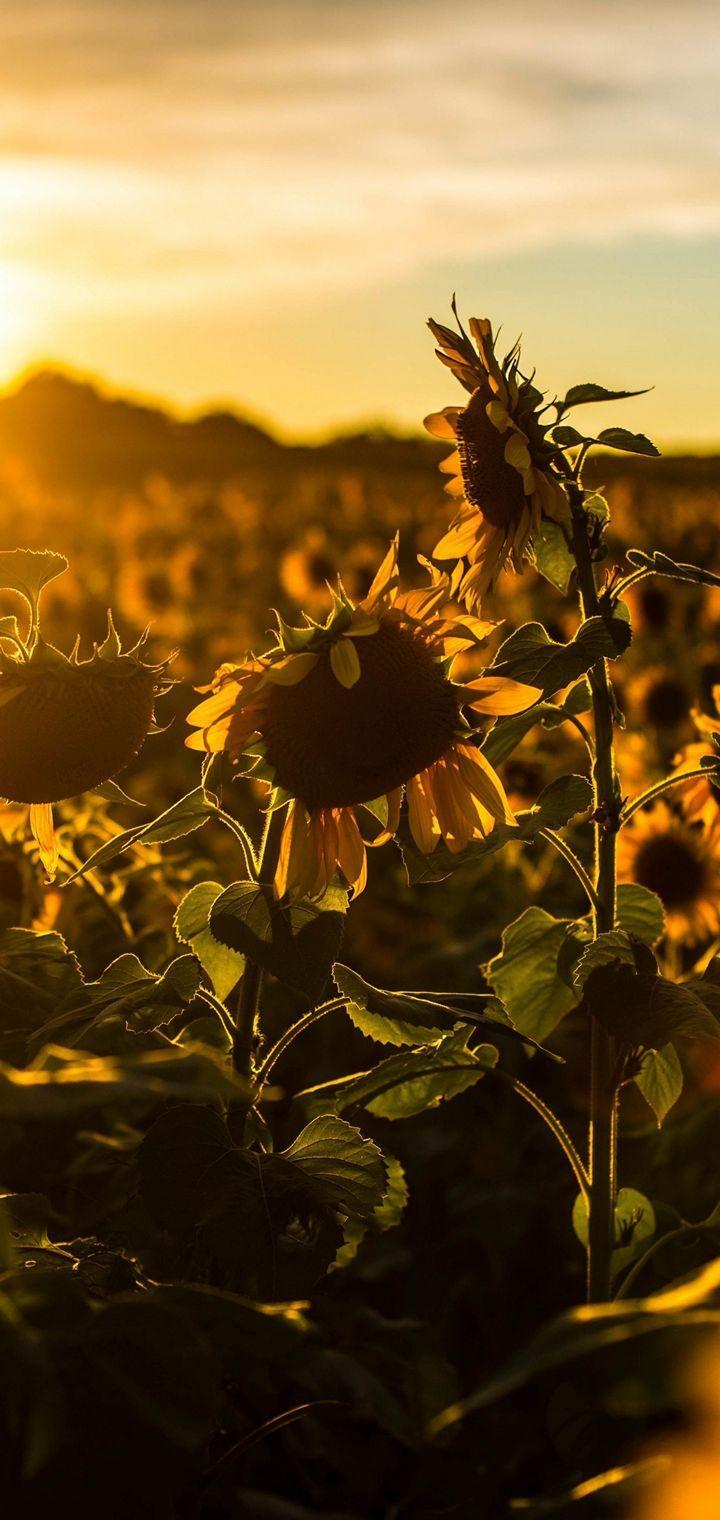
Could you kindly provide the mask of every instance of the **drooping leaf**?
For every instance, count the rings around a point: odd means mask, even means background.
[[[640,1070],[634,1079],[636,1085],[655,1115],[659,1129],[682,1092],[683,1082],[683,1069],[673,1043],[669,1043],[659,1050],[649,1050],[645,1052]]]
[[[622,930],[600,936],[584,953],[576,968],[575,981],[588,1011],[615,1037],[629,1044],[656,1050],[679,1038],[720,1039],[720,1023],[688,985],[673,982],[658,973],[654,957],[648,947],[631,938]]]
[[[25,1123],[72,1119],[105,1104],[150,1106],[169,1098],[238,1098],[245,1090],[226,1062],[215,1052],[199,1047],[169,1045],[161,1050],[132,1057],[78,1056],[77,1051],[55,1046],[47,1046],[29,1068],[19,1070],[0,1062],[0,1118]]]
[[[215,799],[201,787],[197,787],[149,823],[132,827],[103,844],[67,880],[71,882],[81,877],[88,871],[107,864],[131,846],[165,843],[178,839],[202,827],[219,809]]]
[[[631,638],[629,623],[619,616],[607,617],[594,616],[583,623],[574,638],[565,644],[552,641],[543,626],[537,622],[524,625],[509,637],[500,648],[490,673],[509,677],[538,687],[546,698],[585,675],[601,659],[615,659],[628,648]]]
[[[384,1156],[387,1178],[386,1188],[382,1199],[366,1223],[353,1219],[348,1219],[343,1230],[343,1243],[332,1265],[333,1271],[347,1267],[355,1258],[362,1242],[370,1231],[384,1232],[395,1227],[400,1223],[408,1201],[408,1187],[403,1166],[397,1159],[386,1152]]]
[[[379,1042],[400,1045],[434,1042],[440,1033],[452,1030],[459,1022],[480,1026],[490,1034],[524,1039],[514,1027],[499,999],[488,994],[394,991],[374,987],[349,968],[337,962],[333,969],[333,975],[339,992],[348,999],[346,1011],[354,1024],[366,1035]]]
[[[575,561],[562,526],[551,519],[543,518],[540,529],[533,541],[533,549],[536,565],[541,574],[562,592],[567,593],[572,575],[575,569]]]
[[[178,938],[189,945],[209,978],[215,993],[220,1001],[224,1001],[243,974],[245,962],[241,954],[221,943],[211,931],[209,925],[210,912],[224,889],[220,883],[210,881],[199,883],[191,888],[179,905],[174,920],[174,927]]]
[[[577,1005],[578,999],[572,988],[563,981],[558,971],[558,959],[572,924],[572,920],[555,918],[540,907],[531,907],[503,932],[501,952],[487,965],[486,972],[488,981],[507,1008],[513,1022],[520,1031],[542,1041],[548,1036],[566,1014]]]
[[[312,1088],[300,1095],[311,1108],[326,1106],[339,1113],[358,1107],[365,1108],[377,1117],[391,1120],[407,1118],[435,1107],[473,1086],[486,1072],[497,1064],[498,1052],[493,1046],[485,1044],[469,1050],[467,1030],[456,1030],[433,1043],[400,1052],[382,1061],[370,1071]]]
[[[0,1019],[3,1029],[18,1028],[31,1029],[42,1025],[65,996],[81,987],[82,979],[78,962],[59,933],[11,927],[4,930],[0,936]]]
[[[253,882],[241,881],[233,884],[220,894],[211,908],[209,919],[210,932],[222,944],[245,956],[314,1003],[321,999],[329,980],[332,966],[340,947],[347,904],[347,892],[333,887],[317,902],[305,899],[281,905],[274,898],[270,889]]]

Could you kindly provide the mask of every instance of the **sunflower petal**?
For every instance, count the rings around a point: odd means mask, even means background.
[[[333,674],[340,685],[346,689],[350,689],[357,684],[362,674],[361,665],[357,650],[351,638],[342,638],[332,644],[330,652],[330,661]]]
[[[511,678],[485,676],[463,685],[460,689],[463,703],[479,713],[500,716],[516,714],[527,710],[542,697],[542,691],[530,685],[516,681]]]
[[[47,803],[30,805],[30,825],[31,831],[38,845],[42,863],[46,871],[49,881],[53,881],[56,875],[59,857],[59,852],[54,825],[52,806]]]

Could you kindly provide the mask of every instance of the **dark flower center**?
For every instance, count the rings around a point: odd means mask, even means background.
[[[668,909],[679,909],[693,904],[703,895],[707,884],[706,868],[701,854],[690,836],[667,833],[650,837],[638,847],[633,874],[636,882],[657,894]]]
[[[339,684],[331,668],[329,647],[322,650],[316,665],[298,685],[268,687],[259,724],[278,783],[312,810],[368,802],[394,789],[436,761],[450,747],[458,720],[458,704],[454,689],[422,641],[388,619],[377,632],[353,641],[362,667],[359,680],[349,690]]]
[[[12,699],[0,706],[0,796],[18,803],[46,803],[73,797],[112,778],[132,760],[142,746],[152,719],[156,681],[152,671],[139,665],[132,673],[115,675],[97,668],[67,674],[48,671],[29,679]],[[0,680],[0,695],[9,684],[19,684],[21,672]]]
[[[456,424],[458,450],[466,499],[496,528],[508,529],[520,520],[526,502],[522,479],[517,470],[506,461],[504,453],[508,435],[500,433],[487,416],[486,406],[494,397],[487,383],[474,392],[466,408],[459,414]]]

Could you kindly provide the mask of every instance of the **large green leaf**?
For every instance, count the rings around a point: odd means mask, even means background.
[[[656,962],[649,948],[619,929],[601,936],[584,952],[575,969],[574,980],[588,1011],[615,1037],[626,1043],[656,1050],[679,1038],[720,1039],[720,1023],[688,985],[673,982],[658,973]]]
[[[537,568],[543,576],[562,592],[567,593],[572,576],[575,570],[575,561],[562,526],[551,519],[543,518],[540,529],[533,541],[533,551]]]
[[[55,1016],[45,1022],[28,1043],[30,1052],[49,1042],[91,1045],[93,1037],[108,1020],[125,1022],[136,1031],[151,1030],[167,1022],[194,998],[200,979],[199,967],[193,955],[177,957],[161,975],[148,971],[133,953],[125,953],[109,965],[98,980],[77,986],[61,1000]]]
[[[498,1051],[490,1044],[468,1049],[468,1032],[460,1029],[443,1037],[434,1043],[401,1052],[387,1058],[370,1071],[307,1091],[300,1096],[314,1107],[327,1105],[337,1112],[363,1106],[377,1117],[391,1120],[407,1118],[433,1108],[473,1086],[498,1061]]]
[[[565,644],[552,641],[541,623],[527,623],[510,636],[500,648],[490,673],[509,677],[538,687],[546,698],[585,675],[600,659],[614,659],[626,650],[631,640],[630,626],[624,618],[595,616],[584,622],[572,640]]]
[[[154,820],[128,829],[99,847],[67,881],[72,881],[84,875],[87,871],[109,863],[131,846],[156,844],[170,842],[197,830],[218,812],[218,804],[214,797],[201,787],[197,787],[173,804]]]
[[[623,883],[618,886],[617,899],[617,915],[620,926],[629,934],[633,935],[653,947],[662,936],[665,925],[665,917],[662,902],[656,894],[639,884],[633,883]]]
[[[44,1022],[66,995],[81,987],[82,979],[78,962],[60,935],[53,931],[41,932],[15,927],[4,930],[0,936],[0,1018],[3,1028],[35,1028]]]
[[[474,841],[458,854],[451,854],[441,842],[432,854],[426,856],[416,847],[405,820],[400,831],[400,842],[410,882],[416,884],[442,881],[460,866],[472,865],[495,853],[510,843],[528,843],[536,839],[541,830],[562,828],[573,817],[587,810],[592,800],[592,788],[587,778],[578,774],[557,778],[542,791],[534,807],[517,813],[515,827],[498,822],[485,840]]]
[[[635,1077],[635,1083],[655,1115],[659,1128],[682,1092],[683,1082],[683,1069],[676,1051],[671,1042],[658,1050],[647,1050],[643,1058],[639,1073]]]
[[[274,898],[271,889],[253,882],[241,881],[233,884],[218,896],[210,910],[209,927],[212,935],[222,944],[246,956],[286,985],[301,993],[312,1003],[321,998],[329,980],[332,966],[340,946],[348,895],[339,888],[331,890],[319,901],[302,900],[281,906]]]
[[[491,986],[506,1006],[513,1023],[521,1032],[543,1041],[561,1020],[578,1002],[577,996],[559,974],[558,961],[561,951],[573,926],[571,920],[555,918],[541,907],[531,907],[503,932],[501,952],[487,966],[486,973]]]
[[[655,1211],[650,1200],[636,1189],[625,1187],[618,1191],[614,1212],[614,1237],[615,1247],[611,1256],[611,1281],[645,1250],[656,1231],[656,1220]],[[572,1217],[575,1234],[587,1251],[589,1238],[589,1218],[587,1197],[580,1193],[575,1200]]]
[[[354,1219],[367,1220],[382,1203],[386,1189],[386,1172],[383,1157],[378,1147],[358,1130],[333,1114],[325,1114],[312,1119],[293,1143],[276,1158],[300,1172],[306,1185],[321,1204]]]
[[[221,943],[210,930],[209,921],[211,910],[224,889],[220,883],[209,881],[200,883],[191,888],[179,905],[174,920],[174,927],[178,938],[189,945],[209,978],[216,996],[223,1002],[243,974],[245,962],[243,955]]]
[[[20,1122],[51,1122],[74,1118],[109,1103],[116,1107],[128,1104],[150,1106],[171,1098],[238,1098],[245,1090],[224,1059],[205,1047],[167,1045],[162,1049],[133,1057],[79,1056],[76,1051],[56,1046],[47,1046],[29,1068],[19,1070],[0,1062],[0,1118]]]
[[[374,987],[349,968],[338,963],[333,968],[333,976],[340,993],[348,998],[347,1009],[349,1017],[364,1034],[379,1042],[401,1045],[431,1042],[443,1031],[447,1032],[460,1022],[480,1026],[493,1035],[527,1040],[514,1029],[502,1004],[490,994],[398,991],[391,991]]]

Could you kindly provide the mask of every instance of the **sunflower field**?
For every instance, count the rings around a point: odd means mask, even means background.
[[[222,413],[185,426],[49,374],[0,404],[0,1470],[8,1514],[125,1520],[502,1520],[502,1516],[706,1520],[720,1514],[720,574],[717,461],[660,457],[649,438],[604,421],[632,393],[582,381],[559,398],[515,345],[504,355],[488,319],[459,320],[430,324],[449,404],[425,420],[429,440],[372,433],[306,449],[286,446]]]

